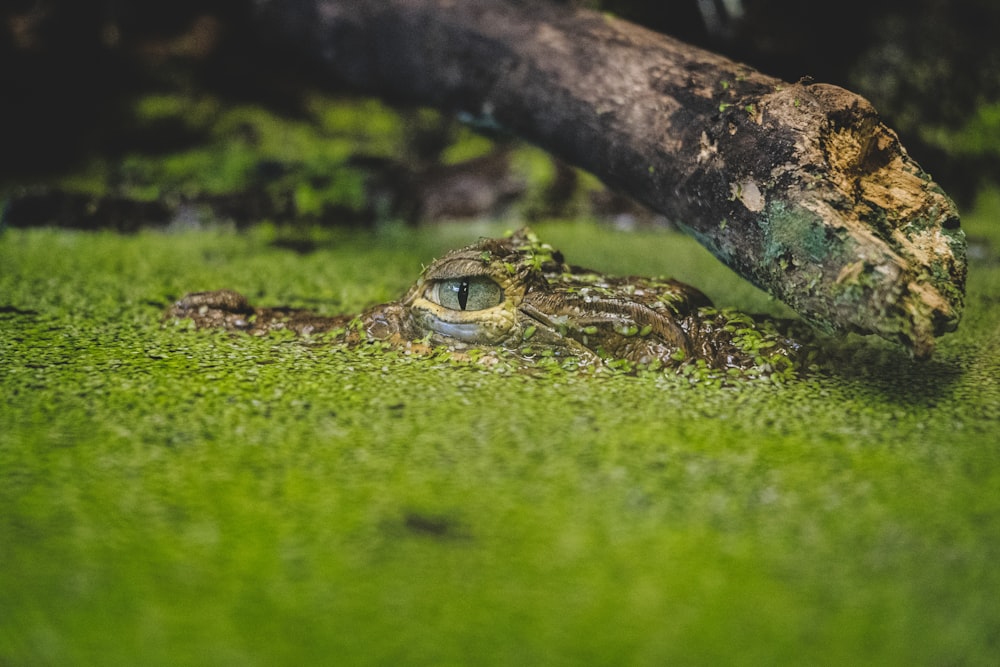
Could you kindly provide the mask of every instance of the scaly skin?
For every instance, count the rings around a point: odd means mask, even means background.
[[[608,276],[565,263],[561,253],[541,242],[524,228],[508,239],[488,239],[449,253],[430,265],[400,301],[371,307],[355,319],[349,316],[323,317],[302,310],[254,308],[241,294],[227,290],[189,294],[169,309],[166,317],[192,319],[197,327],[216,327],[259,335],[284,329],[303,335],[332,331],[347,345],[375,339],[399,346],[445,346],[456,351],[503,350],[526,362],[539,356],[574,358],[585,364],[619,363],[639,367],[679,367],[702,360],[711,368],[767,371],[789,363],[801,346],[777,331],[775,322],[713,308],[709,299],[697,289],[671,279]]]

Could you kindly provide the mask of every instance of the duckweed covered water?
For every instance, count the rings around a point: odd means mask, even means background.
[[[989,664],[1000,652],[1000,314],[999,205],[966,220],[973,242],[967,314],[959,332],[943,339],[933,361],[918,364],[880,340],[840,342],[834,367],[780,387],[765,380],[722,386],[664,373],[511,372],[370,348],[333,349],[320,340],[239,336],[161,325],[162,309],[187,291],[229,287],[264,305],[298,305],[331,314],[398,297],[432,257],[496,229],[385,230],[374,234],[316,233],[309,254],[293,253],[273,229],[126,235],[7,230],[0,238],[0,619],[0,663],[101,665],[298,664]],[[702,288],[721,306],[783,312],[682,237],[665,233],[624,235],[579,224],[536,228],[572,262],[611,272],[672,275]]]

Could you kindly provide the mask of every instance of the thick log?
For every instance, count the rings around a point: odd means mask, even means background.
[[[964,302],[965,242],[955,205],[911,158],[865,99],[837,87],[812,82],[785,83],[725,58],[603,14],[559,5],[511,0],[258,0],[261,24],[320,64],[332,77],[372,93],[467,114],[479,122],[503,127],[594,173],[612,187],[669,216],[739,274],[778,297],[823,330],[873,333],[908,345],[917,357],[929,356],[936,336],[956,328]]]

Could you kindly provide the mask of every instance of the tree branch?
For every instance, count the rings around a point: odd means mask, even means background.
[[[917,357],[929,356],[937,336],[956,327],[964,301],[965,243],[955,206],[910,157],[864,98],[824,83],[785,83],[729,60],[603,14],[561,6],[505,0],[258,0],[261,24],[317,62],[336,79],[375,94],[468,114],[483,123],[499,125],[541,146],[674,220],[745,278],[778,297],[823,330],[871,332],[908,345]]]

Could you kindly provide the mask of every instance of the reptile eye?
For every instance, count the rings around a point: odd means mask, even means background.
[[[443,307],[451,310],[472,311],[484,310],[499,305],[503,300],[503,290],[497,283],[485,276],[472,276],[435,281],[427,293],[427,299]]]

